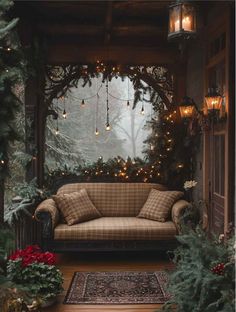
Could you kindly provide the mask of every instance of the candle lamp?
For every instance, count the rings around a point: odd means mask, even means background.
[[[188,2],[177,1],[176,3],[171,5],[169,8],[169,27],[168,40],[170,40],[178,38],[188,39],[195,36],[196,34],[196,11],[195,7],[192,3]]]

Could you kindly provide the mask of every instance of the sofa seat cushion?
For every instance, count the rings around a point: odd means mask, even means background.
[[[177,232],[176,227],[172,221],[168,221],[164,223],[156,221],[144,219],[133,217],[101,217],[101,218],[69,226],[66,224],[60,224],[55,227],[54,232],[54,239],[57,240],[164,240],[173,239]]]

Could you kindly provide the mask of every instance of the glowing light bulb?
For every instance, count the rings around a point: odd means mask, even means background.
[[[67,118],[67,114],[65,110],[65,108],[62,115],[65,120]]]
[[[97,137],[99,134],[99,132],[97,128],[96,127],[95,134]]]
[[[57,126],[55,133],[57,136],[59,134],[59,130]]]
[[[111,129],[110,124],[108,122],[106,125],[106,131],[110,131]]]
[[[4,164],[5,163],[4,160],[1,160],[1,164]]]
[[[144,107],[142,105],[141,113],[140,111],[141,115],[142,115],[146,114],[144,112]]]

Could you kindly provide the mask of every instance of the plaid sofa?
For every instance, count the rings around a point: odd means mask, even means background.
[[[62,250],[93,250],[128,249],[146,249],[155,246],[157,248],[169,247],[169,243],[175,241],[175,237],[178,233],[179,222],[179,218],[184,209],[190,204],[184,200],[179,200],[173,205],[171,215],[168,221],[161,222],[139,218],[136,218],[145,202],[151,189],[166,190],[166,188],[160,184],[136,183],[74,183],[72,184],[67,184],[58,189],[57,194],[66,194],[77,191],[85,188],[91,200],[102,215],[100,218],[69,226],[62,219],[54,201],[51,199],[44,200],[37,208],[35,213],[36,219],[41,221],[43,225],[43,241],[45,249]]]

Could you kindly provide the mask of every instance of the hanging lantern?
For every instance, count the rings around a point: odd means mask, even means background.
[[[168,40],[170,40],[178,38],[188,39],[195,36],[196,34],[196,9],[194,5],[190,2],[177,1],[177,2],[169,7],[169,27]]]
[[[205,97],[206,102],[207,106],[207,109],[210,111],[217,110],[217,111],[221,109],[222,103],[223,98],[221,94],[219,94],[216,88],[210,88],[208,89],[208,93]]]
[[[179,105],[179,107],[181,118],[191,118],[193,116],[195,109],[195,105],[194,100],[187,96],[185,96],[182,101]]]

